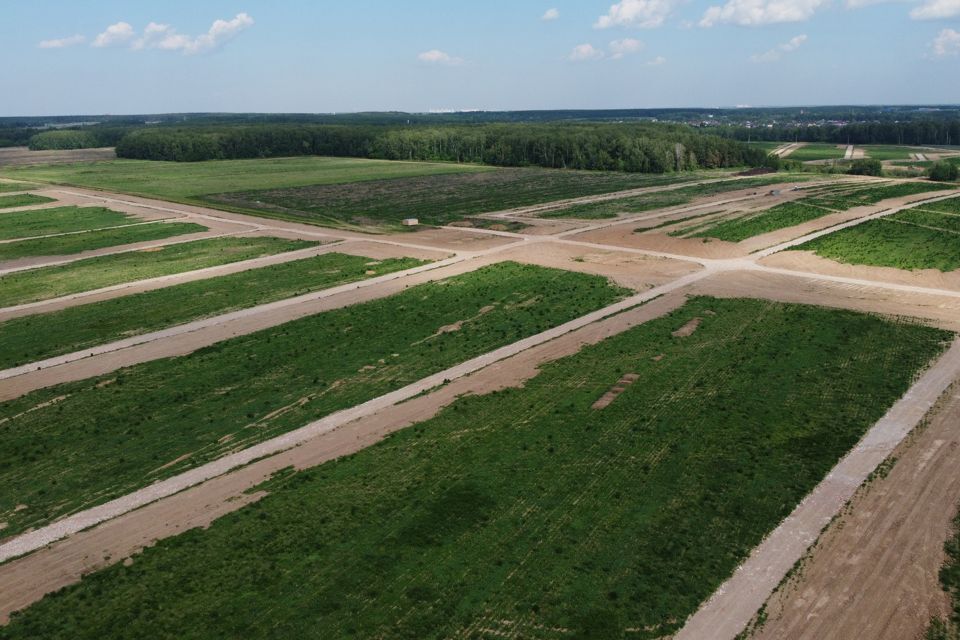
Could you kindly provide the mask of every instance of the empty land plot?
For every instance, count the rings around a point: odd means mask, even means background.
[[[373,261],[369,258],[338,253],[331,253],[318,256],[183,284],[47,313],[22,317],[0,323],[0,370],[183,323],[258,305],[418,266],[426,262],[409,258]]]
[[[429,224],[448,224],[479,213],[497,211],[570,198],[607,193],[627,189],[676,183],[696,179],[697,174],[665,175],[528,168],[511,168],[485,172],[374,181],[352,185],[329,185],[218,194],[202,199],[207,203],[268,215],[333,226],[352,225],[398,228],[402,219],[412,217]]]
[[[929,153],[930,149],[919,148],[906,146],[886,145],[867,145],[858,147],[866,152],[867,157],[881,161],[896,160],[907,160],[912,158],[916,154],[922,154]]]
[[[956,516],[953,523],[953,532],[944,545],[946,560],[939,574],[940,582],[944,592],[949,598],[949,615],[944,619],[936,618],[931,620],[925,636],[925,640],[952,640],[960,636],[960,516]]]
[[[0,196],[0,209],[30,206],[54,202],[54,198],[32,194],[16,194],[10,195]]]
[[[85,231],[141,223],[145,220],[128,214],[114,211],[103,207],[85,207],[68,206],[0,214],[0,240],[4,240],[62,233]]]
[[[179,201],[189,201],[193,198],[213,193],[357,182],[380,179],[450,173],[494,171],[488,167],[447,163],[405,162],[346,158],[297,157],[291,158],[237,160],[222,160],[183,163],[158,161],[118,160],[104,162],[0,169],[6,177],[10,177],[81,186]]]
[[[953,198],[930,203],[924,204],[918,209],[960,215],[960,198]]]
[[[691,237],[712,238],[732,242],[739,242],[755,236],[785,228],[791,227],[820,218],[834,212],[824,208],[799,202],[788,202],[773,207],[767,210],[732,219],[724,220],[708,228],[693,233]]]
[[[0,307],[19,305],[135,281],[201,269],[314,246],[319,243],[268,237],[217,238],[79,260],[69,264],[19,271],[0,277]]]
[[[672,634],[766,534],[777,525],[910,384],[919,370],[942,350],[951,333],[856,313],[752,300],[697,298],[673,313],[547,365],[521,388],[462,398],[431,420],[408,428],[361,452],[302,472],[282,474],[262,487],[272,493],[258,502],[199,529],[162,541],[131,560],[91,575],[18,614],[3,631],[7,638],[111,637],[152,635],[223,637],[242,629],[245,637],[389,637],[657,638]],[[637,379],[600,410],[594,403],[629,374]],[[696,322],[696,331],[675,332]]]
[[[23,182],[12,182],[0,181],[0,193],[31,190],[37,188],[37,185]]]
[[[616,217],[620,214],[631,214],[688,204],[697,198],[710,196],[727,192],[762,187],[780,183],[809,179],[805,176],[785,175],[774,175],[767,177],[742,179],[699,185],[600,202],[575,205],[541,214],[540,217],[552,218],[602,219]]]
[[[806,161],[838,160],[844,157],[847,145],[826,144],[810,143],[796,149],[787,157],[791,160]]]
[[[81,233],[22,240],[0,244],[0,261],[35,256],[57,256],[74,254],[97,249],[163,239],[208,231],[207,227],[196,223],[174,222],[170,223],[159,222],[148,224],[121,227],[113,229],[94,230]]]
[[[834,192],[827,192],[818,196],[812,196],[804,200],[811,204],[824,207],[838,211],[844,211],[859,206],[874,205],[884,200],[912,196],[932,192],[950,190],[950,186],[942,184],[927,182],[902,182],[862,188],[845,189]]]
[[[3,533],[15,533],[130,492],[158,480],[309,423],[335,411],[360,404],[453,365],[573,319],[622,298],[628,291],[612,286],[602,277],[507,262],[442,281],[419,285],[394,296],[323,313],[213,345],[186,356],[149,362],[93,379],[51,387],[0,405],[0,424],[4,432],[4,446],[0,452],[0,521],[8,524]]]
[[[891,267],[909,270],[936,269],[946,273],[960,268],[960,217],[932,212],[908,210],[890,216],[865,222],[813,240],[798,246],[797,250],[812,250],[822,257],[849,264]]]

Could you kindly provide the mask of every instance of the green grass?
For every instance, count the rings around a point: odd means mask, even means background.
[[[855,189],[836,194],[827,193],[822,196],[814,196],[804,199],[808,203],[840,211],[844,211],[858,206],[873,205],[887,199],[918,195],[930,192],[949,190],[951,186],[938,183],[926,182],[900,182],[891,184]]]
[[[0,181],[0,193],[31,190],[37,188],[37,185],[20,182],[6,182]]]
[[[960,214],[960,198],[952,198],[931,203],[923,204],[921,208],[924,210],[941,212],[945,213]]]
[[[868,221],[813,240],[797,247],[796,250],[811,250],[822,257],[848,264],[888,267],[909,270],[936,269],[946,273],[960,268],[960,235],[955,231],[949,231],[951,223],[950,217],[935,214],[938,230],[916,225],[919,220],[931,221],[921,213],[907,211],[887,218]]]
[[[355,454],[306,471],[281,474],[263,486],[271,495],[212,524],[165,540],[135,556],[130,566],[118,563],[41,600],[0,629],[1,638],[276,638],[659,638],[672,634],[907,388],[918,371],[944,348],[947,332],[851,312],[759,301],[695,298],[680,310],[550,364],[522,386],[481,397],[465,396],[438,415]],[[590,406],[628,372],[640,376],[608,407],[596,411]],[[702,325],[688,338],[674,338],[670,332],[699,317]]]
[[[204,232],[209,229],[201,224],[174,222],[121,227],[114,229],[97,230],[76,234],[30,239],[0,244],[0,261],[35,256],[55,256],[75,254],[85,251],[163,239],[184,235]]]
[[[108,227],[121,226],[143,222],[140,218],[101,207],[83,207],[68,206],[62,207],[0,214],[0,240],[4,240],[52,234],[85,231]]]
[[[950,611],[947,619],[933,618],[925,636],[925,640],[957,640],[960,636],[960,514],[953,519],[952,533],[945,543],[944,548],[946,559],[939,573],[939,580],[945,594],[949,597]]]
[[[887,145],[858,145],[858,148],[863,149],[869,158],[883,161],[892,160],[907,160],[911,158],[911,154],[918,153],[926,154],[931,152],[929,149],[925,149],[907,146]]]
[[[502,263],[444,281],[416,286],[390,297],[315,315],[213,345],[183,357],[164,359],[122,369],[101,377],[44,389],[0,405],[4,444],[0,451],[0,520],[8,523],[5,536],[126,493],[243,447],[249,446],[406,385],[445,368],[572,319],[617,300],[626,293],[601,277],[512,263]],[[27,504],[29,509],[14,511],[17,504]]]
[[[503,210],[569,198],[648,186],[656,186],[693,180],[701,174],[661,175],[590,171],[557,170],[533,168],[514,169],[478,173],[373,181],[357,185],[330,185],[213,195],[204,199],[207,203],[233,209],[333,226],[351,226],[399,230],[402,218],[417,217],[422,223],[434,225],[448,224],[476,214]]]
[[[739,242],[755,236],[785,228],[791,227],[820,218],[833,212],[826,209],[799,202],[788,202],[773,207],[767,210],[733,219],[725,220],[707,229],[694,233],[692,237],[704,238],[708,237],[730,242]]]
[[[809,177],[784,174],[765,177],[749,178],[699,185],[600,202],[577,205],[544,213],[539,217],[552,218],[602,219],[616,217],[620,214],[632,214],[687,204],[698,198],[739,190],[766,187],[780,183],[805,180]]]
[[[28,206],[43,204],[56,201],[55,199],[44,196],[40,196],[33,194],[19,194],[13,195],[0,196],[0,209]]]
[[[75,185],[174,200],[185,200],[213,193],[357,182],[371,180],[439,174],[490,171],[487,167],[439,163],[401,162],[346,158],[297,157],[288,158],[241,160],[225,160],[185,163],[120,159],[100,162],[3,168],[0,173],[8,177]]]
[[[261,257],[316,245],[315,242],[297,241],[268,237],[219,238],[176,244],[147,251],[136,251],[79,260],[69,264],[21,271],[0,277],[0,307],[13,306],[121,284],[134,281],[179,273]]]
[[[782,146],[787,143],[779,142],[771,142],[761,141],[759,142],[751,142],[747,144],[752,148],[755,148],[764,150],[768,152],[771,152],[778,148]]]
[[[336,285],[412,268],[426,262],[410,258],[374,261],[366,257],[335,253],[318,256],[188,283],[37,315],[25,316],[0,323],[0,370],[175,325],[332,287]]]
[[[810,143],[797,149],[788,155],[785,159],[794,160],[805,162],[810,161],[841,159],[845,156],[846,145]]]

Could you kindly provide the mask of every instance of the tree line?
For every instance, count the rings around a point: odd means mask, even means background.
[[[729,127],[719,133],[741,141],[814,142],[867,145],[872,144],[901,145],[960,145],[960,119],[954,118],[930,119],[893,122],[869,122],[821,126],[777,126],[762,128],[747,128],[740,126]]]
[[[123,137],[117,145],[117,155],[124,158],[181,161],[315,155],[400,160],[464,162],[506,166],[530,166],[653,173],[738,166],[759,166],[767,162],[766,154],[733,139],[709,135],[686,126],[639,124],[595,124],[512,124],[421,126],[279,125],[217,127],[161,127],[134,131]]]

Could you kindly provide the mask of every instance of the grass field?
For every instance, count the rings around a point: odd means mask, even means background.
[[[4,240],[52,234],[82,231],[140,223],[142,219],[123,213],[100,207],[83,207],[68,206],[62,207],[0,214],[0,240]]]
[[[440,282],[420,285],[390,297],[315,315],[216,344],[187,356],[154,361],[120,370],[99,378],[44,389],[0,405],[5,444],[0,453],[0,522],[8,522],[7,535],[126,493],[232,451],[283,433],[340,409],[353,406],[465,360],[572,319],[617,300],[626,293],[601,277],[511,263],[503,263]],[[18,503],[30,507],[15,512]]]
[[[38,315],[26,316],[0,323],[0,369],[8,368],[198,319],[270,302],[414,267],[425,262],[410,258],[375,261],[365,257],[336,253],[329,253],[314,257],[183,284]]]
[[[97,230],[76,234],[30,239],[0,244],[0,261],[35,256],[52,256],[69,255],[97,249],[120,246],[134,243],[165,239],[183,235],[206,232],[208,228],[200,224],[192,223],[172,222],[121,227],[114,229]]]
[[[890,267],[909,270],[936,269],[946,273],[960,268],[960,216],[909,210],[880,219],[873,220],[821,237],[797,247],[798,250],[812,250],[822,257],[849,264]]]
[[[776,149],[787,143],[782,142],[772,142],[761,141],[757,142],[751,142],[747,144],[752,148],[755,148],[764,150],[768,152],[771,152]]]
[[[433,419],[398,432],[380,444],[305,472],[282,474],[264,486],[269,496],[212,524],[160,542],[132,559],[94,574],[27,609],[0,632],[2,638],[236,637],[255,638],[658,638],[670,635],[822,478],[835,463],[908,387],[918,370],[943,349],[948,332],[842,311],[758,301],[696,298],[676,312],[548,365],[524,386],[481,397],[465,396]],[[638,377],[608,407],[598,410],[591,406],[629,372]],[[670,333],[697,318],[701,323],[693,334],[680,339]],[[146,425],[131,425],[131,446]]]
[[[767,210],[733,219],[724,220],[708,228],[693,233],[691,237],[706,238],[708,237],[731,242],[738,242],[755,236],[785,228],[792,227],[833,213],[826,209],[799,202],[788,202],[773,207]]]
[[[101,162],[0,169],[0,174],[9,177],[74,185],[181,201],[215,193],[357,182],[362,181],[440,174],[491,171],[489,167],[438,163],[400,162],[347,158],[297,157],[289,158],[242,160],[224,160],[184,163],[155,161],[117,160]]]
[[[17,194],[13,195],[0,196],[0,209],[29,206],[54,202],[54,198],[32,194]]]
[[[491,172],[373,181],[358,185],[330,185],[213,195],[203,199],[209,203],[269,215],[333,226],[379,227],[399,230],[402,218],[417,217],[423,223],[436,225],[447,224],[475,214],[503,210],[557,200],[647,186],[655,186],[693,180],[699,174],[661,175],[524,168],[520,169],[501,169]]]
[[[811,143],[803,146],[795,150],[787,156],[787,159],[805,162],[810,161],[841,159],[845,156],[846,145]]]
[[[923,210],[933,211],[960,215],[960,198],[953,198],[922,205]]]
[[[836,193],[827,192],[819,196],[814,195],[803,200],[811,204],[824,207],[838,211],[844,211],[859,206],[872,205],[888,199],[924,194],[930,192],[949,190],[950,186],[939,183],[915,181],[917,182],[902,182],[862,188],[846,189]]]
[[[0,193],[31,190],[37,188],[36,185],[20,182],[6,182],[0,181]]]
[[[779,183],[805,180],[809,177],[787,174],[779,174],[764,177],[750,178],[700,185],[694,185],[668,191],[657,192],[607,201],[577,205],[544,213],[540,217],[549,218],[562,218],[595,219],[614,218],[621,214],[634,214],[664,208],[677,206],[689,203],[698,198],[739,190],[765,187]]]
[[[930,153],[929,149],[918,148],[906,146],[888,145],[858,145],[858,148],[863,149],[867,157],[874,159],[883,161],[892,160],[909,160],[915,152],[923,154]]]
[[[313,246],[318,243],[266,237],[220,238],[190,242],[149,250],[129,252],[80,260],[64,265],[32,269],[0,276],[0,307],[13,306],[140,280],[205,268]]]

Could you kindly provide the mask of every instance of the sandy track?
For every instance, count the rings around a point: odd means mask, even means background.
[[[0,167],[19,166],[34,164],[56,164],[115,159],[116,155],[113,147],[71,150],[31,151],[26,147],[8,147],[0,150]]]
[[[687,621],[675,638],[679,640],[710,638],[720,640],[734,637],[742,631],[795,563],[802,557],[835,515],[839,513],[864,481],[920,422],[950,385],[960,377],[960,339],[957,339],[948,351],[926,371],[901,400],[892,407],[839,462],[824,479],[764,541],[756,547],[730,578]]]
[[[953,517],[960,497],[960,382],[952,386],[927,418],[929,425],[907,440],[893,453],[897,460],[887,477],[877,478],[859,492],[843,515],[833,522],[818,542],[812,556],[808,556],[799,575],[778,590],[767,603],[768,621],[751,638],[790,638],[796,640],[867,638],[878,640],[896,640],[921,637],[931,617],[949,615],[949,603],[940,586],[938,574],[945,557],[943,546],[951,531]]]
[[[348,409],[340,411],[298,429],[159,482],[122,497],[65,518],[52,524],[18,536],[0,544],[0,562],[34,551],[52,542],[198,484],[262,457],[282,452],[359,418],[367,416],[453,380],[458,379],[492,364],[658,297],[685,287],[706,276],[710,271],[702,270],[672,281],[667,284],[633,296],[548,330],[520,340],[427,377],[407,386]]]
[[[807,143],[789,143],[779,147],[772,152],[772,154],[780,158],[786,158],[795,151]]]
[[[673,292],[653,301],[524,351],[426,394],[349,423],[277,455],[263,459],[74,535],[19,559],[0,565],[0,623],[5,622],[11,612],[25,607],[50,592],[79,580],[82,575],[125,558],[158,540],[197,526],[205,526],[221,515],[240,508],[263,495],[259,493],[252,496],[244,492],[269,478],[271,474],[288,467],[308,468],[370,446],[392,432],[429,418],[464,394],[483,394],[510,386],[517,386],[537,374],[539,366],[546,362],[576,353],[582,346],[595,343],[666,314],[682,305],[685,299],[681,292]]]

